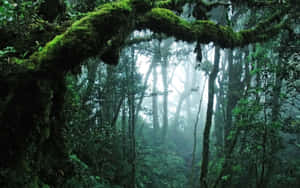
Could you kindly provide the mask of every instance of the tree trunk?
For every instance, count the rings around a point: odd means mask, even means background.
[[[178,131],[180,122],[179,121],[180,115],[182,108],[182,106],[187,97],[189,97],[191,94],[192,88],[190,87],[189,80],[190,75],[189,70],[189,66],[191,65],[187,65],[187,68],[185,70],[185,75],[184,86],[184,90],[181,94],[179,98],[179,100],[176,109],[174,121],[175,131]]]
[[[153,60],[153,77],[152,94],[152,108],[153,126],[153,131],[154,137],[156,137],[159,130],[159,126],[158,109],[158,101],[157,81],[157,64],[160,59],[160,55],[158,53],[160,52],[156,52],[154,55]]]
[[[162,143],[164,143],[166,139],[167,135],[168,127],[168,62],[166,59],[161,62],[162,78],[164,90],[163,97],[163,119],[162,136]]]
[[[200,182],[201,188],[208,188],[208,183],[207,176],[208,172],[209,152],[210,133],[212,122],[213,111],[214,97],[215,80],[217,76],[219,70],[220,54],[220,48],[221,47],[217,46],[215,47],[215,51],[214,64],[213,69],[209,76],[208,95],[208,101],[206,119],[203,138],[203,145],[202,158],[201,169]]]
[[[131,188],[135,188],[136,184],[136,147],[135,128],[135,80],[134,76],[135,72],[134,49],[132,47],[131,52],[131,66],[129,67],[128,76],[128,81],[129,83],[127,97],[128,99],[129,115],[128,121],[129,127],[130,151],[130,155],[129,159],[131,166],[130,184],[129,187]]]
[[[196,149],[197,147],[197,128],[199,123],[200,113],[202,108],[202,104],[203,98],[204,93],[207,79],[205,78],[204,82],[203,83],[203,89],[202,87],[200,98],[198,110],[196,117],[195,123],[194,126],[194,132],[193,136],[194,138],[193,147],[192,156],[191,171],[191,175],[189,180],[190,184],[190,187],[193,188],[194,186],[195,168]]]
[[[153,69],[154,64],[152,61],[151,64],[147,72],[144,80],[143,89],[144,89],[139,99],[139,102],[137,104],[135,115],[136,118],[138,118],[140,110],[141,110],[141,106],[143,102],[143,100],[145,96],[147,84],[151,73]]]

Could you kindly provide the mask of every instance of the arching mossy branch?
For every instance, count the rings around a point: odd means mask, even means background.
[[[271,24],[276,20],[280,18],[283,12],[278,12],[265,21],[261,22],[255,27],[251,29],[247,30],[243,30],[238,32],[233,31],[231,27],[222,26],[210,21],[199,21],[189,22],[181,18],[176,15],[171,11],[167,9],[158,8],[154,8],[143,17],[141,19],[139,23],[139,29],[149,28],[155,32],[161,32],[174,37],[180,40],[190,42],[199,41],[203,43],[215,42],[224,48],[231,48],[246,45],[250,43],[266,41],[280,31],[283,27],[285,23],[283,19],[277,24]]]
[[[116,59],[109,56],[118,54],[108,48],[116,48],[116,44],[121,47],[128,35],[135,29],[145,29],[149,28],[155,32],[165,33],[169,36],[173,36],[180,40],[191,42],[198,41],[202,43],[214,42],[225,48],[231,48],[246,45],[250,43],[264,41],[275,35],[284,25],[284,21],[279,21],[278,25],[272,23],[282,16],[281,12],[275,14],[265,21],[260,23],[255,27],[249,30],[243,30],[235,33],[230,27],[221,26],[210,21],[199,21],[189,22],[181,18],[170,10],[162,8],[154,8],[150,10],[151,4],[148,0],[143,1],[137,0],[124,0],[113,3],[106,4],[100,7],[95,11],[90,13],[85,17],[73,24],[67,31],[62,34],[57,36],[51,41],[40,51],[32,55],[30,60],[37,64],[37,67],[49,71],[68,71],[72,69],[85,59],[91,56],[104,54],[107,63],[114,64],[114,62],[110,62],[109,59]]]
[[[133,16],[132,3],[136,1],[123,0],[116,3],[105,4],[95,11],[90,13],[85,17],[76,22],[62,34],[57,36],[44,47],[41,51],[34,53],[31,57],[31,59],[39,68],[52,71],[67,71],[72,69],[85,59],[100,53],[104,53],[103,50],[109,47],[116,36],[120,37],[121,35],[125,38],[133,29],[131,21]]]

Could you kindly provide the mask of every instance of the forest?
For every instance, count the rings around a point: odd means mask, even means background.
[[[0,188],[241,188],[300,188],[300,0],[0,0]]]

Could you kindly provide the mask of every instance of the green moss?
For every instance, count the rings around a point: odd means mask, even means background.
[[[129,11],[132,11],[132,7],[130,6],[131,2],[130,0],[124,0],[120,1],[111,3],[107,3],[99,6],[97,9],[103,11],[107,11],[108,14],[111,10],[116,9],[121,9]]]
[[[37,65],[36,67],[55,72],[74,70],[84,59],[96,55],[102,55],[108,49],[107,43],[114,38],[119,38],[123,40],[128,36],[130,32],[134,30],[136,15],[139,19],[138,29],[150,28],[155,32],[161,32],[166,34],[188,42],[198,41],[203,43],[214,42],[219,43],[221,47],[231,47],[244,45],[252,42],[256,42],[260,40],[265,40],[269,34],[278,32],[278,29],[269,30],[267,35],[260,33],[266,27],[262,21],[255,29],[247,31],[235,32],[229,27],[223,27],[209,21],[197,21],[191,23],[181,18],[170,10],[162,8],[154,8],[150,11],[152,4],[152,0],[121,0],[117,2],[108,3],[101,6],[95,11],[87,14],[88,15],[76,22],[66,31],[62,34],[57,36],[40,51],[33,54],[30,59]],[[154,6],[164,7],[178,3],[182,3],[175,0],[158,1]],[[268,20],[264,23],[269,23],[273,18]]]
[[[44,48],[39,52],[37,52],[31,56],[31,60],[37,64],[40,68],[49,70],[58,71],[62,70],[65,71],[73,69],[81,63],[84,59],[102,52],[101,51],[105,46],[108,40],[117,35],[125,33],[127,32],[120,29],[125,28],[130,29],[128,19],[132,8],[129,0],[125,0],[114,3],[109,3],[99,7],[97,11],[89,13],[83,18],[76,22],[62,34],[55,37],[52,41],[48,42]]]
[[[256,42],[265,41],[279,32],[284,25],[284,21],[276,25],[269,25],[272,23],[270,20],[274,21],[274,19],[279,16],[276,14],[270,18],[264,21],[259,23],[255,28],[248,30],[243,30],[239,32],[233,31],[231,27],[223,26],[217,24],[210,21],[202,21],[198,20],[193,22],[188,22],[181,18],[171,11],[163,8],[154,8],[141,18],[139,24],[139,29],[149,28],[155,32],[160,32],[184,41],[191,42],[199,41],[201,43],[206,43],[213,42],[218,43],[220,47],[227,48],[231,48],[246,45],[250,43]],[[161,6],[170,1],[161,1],[160,4]]]
[[[29,59],[24,59],[12,58],[11,62],[16,65],[22,66],[21,67],[26,69],[29,70],[34,70],[36,68],[35,64],[31,61],[27,60]]]
[[[181,7],[181,5],[179,5],[180,2],[176,0],[162,0],[164,1],[159,1],[155,3],[155,7],[162,8],[170,9],[173,10],[174,8],[178,8],[177,9]]]
[[[190,35],[191,25],[186,20],[182,19],[175,14],[170,10],[161,8],[155,8],[150,11],[143,17],[141,19],[141,27],[144,28],[149,28],[155,32],[159,32],[164,33],[170,36],[174,36],[179,39],[185,39],[183,40],[192,42],[192,39]]]
[[[181,26],[185,27],[189,27],[189,23],[186,21],[182,19],[175,14],[170,10],[162,8],[155,8],[153,9],[152,9],[149,15],[156,19],[166,20],[167,18],[168,22],[168,23],[175,24],[179,24]]]
[[[165,1],[160,1],[156,2],[155,6],[159,8],[167,8],[171,6],[173,2],[173,0],[163,0]]]

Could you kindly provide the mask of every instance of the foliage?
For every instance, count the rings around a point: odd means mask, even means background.
[[[33,21],[31,20],[34,16],[38,10],[39,6],[43,1],[44,0],[33,1],[23,0],[16,2],[8,0],[1,0],[0,3],[0,28],[9,26],[10,27],[16,27],[16,24],[20,27]],[[18,28],[13,28],[16,29]]]

